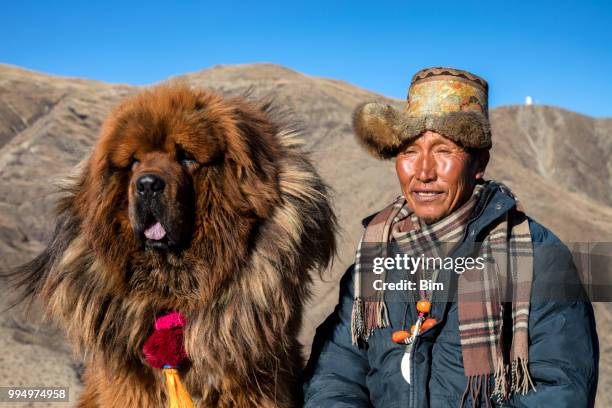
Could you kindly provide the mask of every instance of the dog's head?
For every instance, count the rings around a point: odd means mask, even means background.
[[[186,86],[166,85],[148,90],[127,99],[111,113],[102,128],[101,134],[76,193],[75,201],[82,220],[82,228],[96,254],[109,266],[134,285],[173,289],[173,280],[190,279],[181,276],[183,268],[192,277],[213,264],[217,268],[235,268],[245,254],[257,225],[271,214],[280,199],[278,179],[280,147],[277,137],[278,129],[268,119],[266,109],[240,98],[227,99],[215,93],[192,90]]]

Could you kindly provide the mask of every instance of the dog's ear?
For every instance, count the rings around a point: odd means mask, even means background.
[[[228,135],[228,154],[235,165],[235,174],[238,180],[241,194],[248,204],[249,209],[254,211],[260,217],[267,217],[271,215],[272,210],[280,200],[280,191],[278,182],[279,172],[280,145],[277,137],[278,129],[273,123],[268,120],[265,110],[254,104],[238,99],[234,113],[238,135]]]

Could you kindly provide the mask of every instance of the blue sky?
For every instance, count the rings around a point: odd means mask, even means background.
[[[423,67],[438,65],[467,69],[488,79],[491,88],[490,101],[492,106],[522,103],[528,94],[538,103],[559,106],[589,115],[612,117],[612,5],[611,1],[426,1],[376,2],[317,0],[295,2],[277,1],[122,2],[109,0],[104,2],[32,1],[4,2],[0,19],[0,61],[48,73],[135,84],[150,84],[174,75],[202,69],[218,64],[273,62],[312,75],[341,79],[382,94],[404,99],[411,75]]]

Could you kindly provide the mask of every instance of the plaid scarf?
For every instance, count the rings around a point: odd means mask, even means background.
[[[503,401],[516,392],[524,395],[533,385],[527,368],[528,356],[528,330],[529,307],[533,269],[533,252],[527,217],[515,196],[516,206],[501,217],[483,239],[476,256],[484,258],[484,269],[473,268],[467,269],[458,277],[458,308],[459,330],[464,370],[468,380],[461,406],[464,402],[469,394],[475,406],[482,391],[486,396],[487,405],[491,397]],[[351,327],[353,344],[366,342],[375,329],[389,326],[389,320],[384,291],[377,291],[369,297],[363,289],[369,289],[374,279],[386,279],[386,273],[379,276],[364,271],[374,256],[386,257],[388,244],[393,239],[408,256],[424,256],[445,257],[463,237],[469,219],[483,194],[484,188],[500,188],[512,194],[506,186],[495,182],[487,182],[476,186],[469,200],[458,209],[444,219],[428,225],[414,215],[403,196],[377,214],[367,226],[357,249],[355,264],[355,297],[353,305]],[[502,329],[502,325],[512,321],[512,331]],[[494,378],[494,388],[489,387],[491,374]],[[503,338],[510,334],[512,338]]]

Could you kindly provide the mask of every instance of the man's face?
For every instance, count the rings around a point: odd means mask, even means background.
[[[410,207],[418,217],[429,223],[437,221],[447,216],[464,203],[471,196],[476,180],[483,177],[488,157],[484,158],[480,157],[473,158],[460,146],[438,133],[431,131],[426,131],[422,135],[400,152],[396,158],[396,170],[403,193]]]

